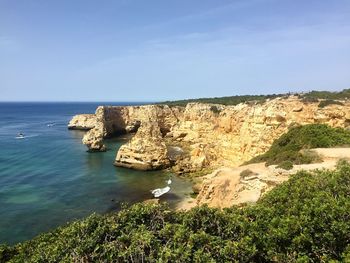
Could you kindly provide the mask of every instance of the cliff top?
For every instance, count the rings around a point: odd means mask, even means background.
[[[208,98],[189,99],[172,101],[166,101],[158,103],[159,104],[173,106],[185,106],[189,103],[197,102],[198,103],[207,103],[216,104],[231,105],[235,105],[246,102],[255,101],[263,102],[268,99],[272,99],[280,97],[287,97],[291,95],[295,95],[302,99],[306,101],[331,100],[345,100],[350,99],[350,89],[345,89],[339,92],[323,91],[312,91],[305,93],[292,93],[280,94],[258,95],[241,95],[220,97]]]

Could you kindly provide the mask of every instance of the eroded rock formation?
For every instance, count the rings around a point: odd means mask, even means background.
[[[267,168],[263,163],[237,167],[248,160],[268,150],[274,140],[278,138],[292,126],[316,123],[323,123],[335,127],[350,128],[350,100],[342,101],[343,105],[331,105],[321,108],[318,102],[307,102],[295,96],[277,98],[258,103],[256,102],[244,103],[234,106],[195,103],[191,103],[185,107],[173,107],[157,105],[133,106],[100,106],[93,115],[79,115],[74,117],[69,124],[69,128],[88,130],[83,139],[90,151],[102,151],[106,150],[103,139],[125,133],[135,133],[131,140],[120,148],[115,159],[115,165],[134,169],[147,170],[163,169],[172,166],[173,171],[179,174],[185,174],[191,172],[198,172],[207,174],[201,182],[196,182],[199,193],[194,205],[207,204],[214,207],[228,207],[245,203],[255,202],[269,190],[288,179],[290,174],[299,169],[310,169],[335,167],[336,159],[344,156],[344,150],[332,150],[331,160],[325,161],[321,164],[313,164],[296,166],[290,171],[282,171],[273,166]],[[329,154],[329,150],[322,150],[321,156]],[[246,169],[250,169],[252,173],[241,173]],[[215,171],[209,174],[208,170]]]
[[[135,135],[128,143],[121,146],[118,152],[114,163],[116,166],[120,166],[130,168],[141,170],[154,170],[167,168],[170,164],[169,160],[168,155],[167,147],[162,137],[161,130],[157,122],[149,120],[147,121],[142,121],[140,127]]]
[[[96,123],[96,118],[95,114],[81,114],[73,117],[70,121],[68,125],[68,129],[85,130],[89,130],[95,127]]]
[[[339,160],[350,160],[350,148],[319,148],[311,150],[322,156],[322,162],[309,164],[296,165],[290,170],[284,170],[273,165],[266,167],[264,163],[251,164],[232,168],[220,168],[209,174],[203,177],[199,193],[196,199],[196,204],[199,205],[207,204],[208,206],[221,208],[256,202],[259,198],[279,184],[289,179],[289,176],[301,170],[330,169],[334,169]]]
[[[105,150],[105,146],[102,139],[114,136],[119,134],[135,132],[137,131],[142,121],[147,122],[151,120],[157,123],[162,133],[165,134],[174,126],[181,114],[180,108],[175,108],[173,109],[167,106],[157,105],[146,105],[144,106],[102,106],[98,107],[95,114],[97,123],[93,129],[86,133],[83,139],[83,142],[89,149],[94,151]]]
[[[296,97],[292,96],[288,98],[278,98],[262,103],[246,103],[233,106],[229,106],[202,104],[195,103],[187,105],[181,120],[172,130],[173,140],[182,143],[188,144],[192,149],[191,153],[201,153],[207,166],[215,167],[239,165],[257,155],[265,152],[271,146],[272,142],[288,130],[291,126],[300,124],[323,123],[327,124],[333,127],[345,127],[349,125],[350,117],[350,102],[344,102],[344,106],[338,105],[333,105],[323,108],[319,108],[317,103],[305,103]]]
[[[159,128],[161,134],[167,146],[180,147],[184,152],[175,162],[174,170],[179,173],[193,172],[207,168],[214,168],[239,165],[257,155],[265,152],[269,148],[273,141],[287,131],[291,126],[301,124],[324,123],[334,127],[348,127],[350,123],[350,101],[344,101],[342,105],[332,105],[322,108],[318,107],[319,102],[306,102],[294,96],[276,98],[259,103],[244,103],[234,106],[195,103],[191,103],[184,107],[172,107],[160,105],[130,106],[102,106],[97,109],[95,115],[96,125],[86,133],[82,142],[87,145],[90,150],[98,151],[105,150],[103,139],[109,137],[124,133],[137,131],[141,123],[149,122]],[[152,133],[144,133],[143,140],[148,140],[147,136],[151,136]]]
[[[255,203],[262,195],[270,190],[277,185],[289,179],[287,172],[280,174],[271,167],[267,167],[262,163],[258,164],[252,164],[244,167],[228,168],[221,168],[206,176],[205,177],[198,195],[196,199],[197,205],[201,205],[206,204],[212,207],[218,207],[222,208],[247,203]],[[248,169],[252,172],[245,176],[244,177],[242,171],[248,171]]]

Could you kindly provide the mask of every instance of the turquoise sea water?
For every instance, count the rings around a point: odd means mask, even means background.
[[[116,210],[120,207],[120,202],[132,203],[152,198],[150,190],[155,188],[167,186],[165,181],[172,175],[163,171],[147,172],[135,171],[128,169],[114,167],[113,162],[117,149],[127,141],[127,137],[115,138],[107,141],[108,151],[103,153],[88,153],[81,140],[84,133],[80,131],[72,131],[67,129],[67,123],[73,115],[80,113],[93,113],[99,103],[0,103],[0,243],[6,243],[10,244],[29,239],[40,233],[51,229],[72,220],[84,217],[94,212],[104,213]],[[191,191],[190,183],[173,176],[172,180],[171,191],[161,198],[173,205]],[[26,139],[15,139],[18,132],[26,134]]]

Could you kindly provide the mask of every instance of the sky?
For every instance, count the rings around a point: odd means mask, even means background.
[[[264,94],[321,90],[339,90],[350,87],[350,0],[175,0],[94,0],[0,0],[0,101],[157,101],[204,97],[216,97],[249,94]]]

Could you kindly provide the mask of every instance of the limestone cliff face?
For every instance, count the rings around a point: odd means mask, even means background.
[[[289,179],[290,175],[302,170],[307,170],[311,171],[317,169],[334,169],[340,159],[350,160],[350,148],[319,148],[313,150],[322,158],[322,162],[309,164],[294,165],[292,169],[287,171],[276,167],[276,164],[266,167],[264,163],[259,163],[230,168],[220,168],[210,174],[204,176],[199,193],[196,199],[196,204],[199,205],[207,204],[208,206],[221,208],[248,203],[254,203],[266,193],[281,183]]]
[[[81,114],[73,117],[70,121],[68,125],[68,129],[85,130],[89,130],[95,127],[96,123],[96,118],[95,114]]]
[[[142,121],[147,122],[151,121],[157,123],[163,135],[166,134],[177,122],[180,116],[182,115],[181,108],[171,108],[167,106],[157,105],[145,105],[143,106],[102,106],[98,107],[95,113],[96,123],[95,127],[84,135],[83,142],[91,151],[102,151],[106,149],[103,143],[104,138],[113,136],[125,133],[136,132]]]
[[[116,166],[120,166],[130,168],[141,170],[154,170],[167,168],[170,164],[168,156],[167,147],[162,137],[161,130],[157,122],[155,121],[149,120],[147,121],[142,121],[140,127],[134,137],[126,144],[121,146],[118,152],[114,163]]]
[[[281,175],[274,167],[265,167],[264,163],[254,164],[232,168],[221,168],[205,176],[202,186],[196,199],[197,205],[207,204],[207,206],[224,208],[225,207],[230,207],[233,205],[239,205],[247,203],[254,203],[265,193],[269,191],[279,184],[287,180],[288,180],[288,171],[281,171]],[[252,172],[246,176],[241,176],[241,172],[248,169]]]
[[[288,130],[291,126],[299,124],[324,123],[334,127],[347,127],[350,122],[350,102],[344,102],[344,106],[337,105],[333,105],[323,108],[319,108],[317,103],[305,103],[293,95],[288,98],[277,98],[261,104],[241,104],[234,106],[229,106],[202,104],[195,103],[187,105],[181,120],[172,130],[173,140],[178,142],[187,143],[191,148],[190,158],[200,156],[205,161],[205,165],[213,167],[228,166],[234,166],[239,165],[257,155],[263,153],[268,150],[274,140],[279,137]]]
[[[96,122],[94,127],[85,134],[83,141],[91,150],[105,150],[103,139],[117,134],[137,131],[141,123],[149,123],[159,130],[167,146],[180,146],[185,153],[175,161],[175,171],[182,173],[197,171],[207,167],[214,168],[225,166],[236,166],[268,150],[272,142],[288,130],[291,126],[299,124],[324,123],[334,127],[348,127],[350,123],[350,101],[343,101],[344,105],[330,105],[324,108],[318,108],[318,102],[308,103],[294,96],[273,99],[262,103],[244,103],[234,106],[194,103],[187,104],[186,108],[157,105],[133,106],[102,106],[97,109],[95,115]],[[143,132],[142,140],[152,139],[153,133]]]

